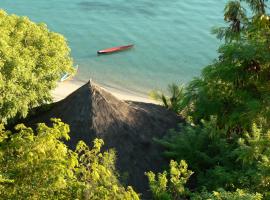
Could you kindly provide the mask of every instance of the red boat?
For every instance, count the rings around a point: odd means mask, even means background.
[[[102,50],[97,51],[98,54],[105,54],[112,53],[125,50],[132,48],[134,45],[132,44],[130,45],[122,46],[110,48]]]

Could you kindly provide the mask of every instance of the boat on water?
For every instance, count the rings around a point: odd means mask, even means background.
[[[97,51],[98,54],[107,54],[121,51],[130,49],[131,48],[135,45],[131,44],[130,45],[122,46],[114,47],[102,50]]]
[[[73,76],[73,75],[69,73],[65,73],[65,75],[64,73],[60,80],[60,82],[63,82],[72,78]],[[78,69],[78,65],[77,65],[73,68],[75,68],[77,74]]]

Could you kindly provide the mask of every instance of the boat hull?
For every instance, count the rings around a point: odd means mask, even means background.
[[[108,54],[117,52],[127,50],[133,47],[135,45],[131,44],[133,45],[129,45],[116,47],[106,49],[97,51],[97,54]]]
[[[68,80],[72,78],[74,76],[68,73],[66,73],[64,74],[63,75],[60,80],[60,82],[63,82]],[[73,68],[75,68],[77,74],[78,70],[78,65],[77,65]]]

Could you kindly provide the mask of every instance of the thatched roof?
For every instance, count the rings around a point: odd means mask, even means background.
[[[49,123],[49,118],[60,118],[64,122],[70,125],[71,133],[71,139],[67,144],[73,149],[78,141],[82,140],[91,145],[91,141],[96,137],[104,139],[106,148],[114,148],[117,153],[117,158],[116,165],[119,173],[128,175],[127,184],[132,186],[139,192],[145,193],[148,184],[144,172],[151,170],[158,171],[168,163],[161,157],[162,148],[153,142],[153,137],[160,138],[166,134],[169,129],[177,127],[180,120],[175,114],[158,105],[136,102],[127,102],[119,100],[90,81],[61,101],[53,104],[49,110],[34,117],[30,120],[30,124],[41,122],[45,122]]]

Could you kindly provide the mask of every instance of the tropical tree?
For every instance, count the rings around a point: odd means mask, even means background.
[[[266,2],[268,2],[268,0],[241,0],[244,1],[249,4],[250,7],[253,12],[258,15],[264,15],[266,13],[266,9],[267,7]]]
[[[242,132],[242,129],[250,129],[253,121],[260,124],[264,120],[264,125],[267,126],[270,119],[270,81],[269,77],[270,69],[270,42],[269,38],[270,32],[270,24],[269,17],[264,9],[266,6],[265,1],[253,0],[255,1],[246,1],[250,6],[253,16],[248,16],[239,1],[229,1],[225,9],[225,20],[231,24],[227,27],[214,30],[219,38],[225,38],[225,44],[219,48],[219,58],[212,64],[203,69],[202,76],[192,81],[187,88],[187,93],[186,97],[191,115],[197,123],[202,119],[209,119],[212,115],[217,116],[217,127],[222,128],[229,127],[229,132],[234,131]]]
[[[179,114],[182,111],[183,107],[184,92],[184,86],[182,85],[179,86],[173,83],[173,84],[168,85],[168,89],[167,91],[168,95],[167,95],[160,91],[154,91],[150,92],[150,97],[154,100],[158,101],[162,103],[164,107],[175,112]]]
[[[241,31],[245,28],[244,25],[244,24],[248,22],[248,20],[245,13],[245,9],[241,6],[240,1],[229,1],[226,5],[224,11],[224,21],[230,24],[229,25],[228,27],[216,28],[213,29],[213,33],[217,35],[217,38],[221,39],[225,38],[226,41],[234,39],[239,38]]]
[[[67,45],[65,38],[61,35],[53,32],[50,32],[45,24],[37,24],[31,21],[26,17],[19,17],[15,15],[9,15],[2,10],[0,10],[0,31],[1,35],[0,40],[0,121],[6,123],[10,118],[25,116],[30,108],[51,100],[50,91],[56,87],[57,81],[64,72],[73,73],[72,60],[70,56],[70,50]]]
[[[203,69],[202,75],[194,80],[187,86],[183,102],[186,106],[187,113],[192,123],[187,122],[180,127],[181,132],[173,131],[163,139],[157,141],[166,148],[164,155],[169,158],[177,161],[186,160],[194,174],[186,184],[195,192],[189,198],[194,199],[270,199],[270,180],[269,176],[270,168],[269,140],[270,130],[270,46],[270,18],[267,12],[267,1],[259,0],[229,1],[224,10],[224,18],[229,26],[213,29],[218,38],[224,40],[224,44],[218,49],[219,57],[211,64]],[[245,1],[246,5],[242,6]]]
[[[1,199],[68,199],[97,199],[115,199],[138,200],[139,196],[135,193],[131,187],[125,188],[119,184],[115,168],[115,153],[111,150],[103,153],[99,152],[104,142],[100,139],[94,140],[93,148],[90,148],[80,141],[75,151],[70,150],[62,141],[69,139],[69,126],[58,120],[54,119],[52,127],[48,127],[44,124],[38,124],[36,132],[22,124],[15,126],[16,133],[12,133],[4,130],[3,126],[0,127],[0,195]]]

